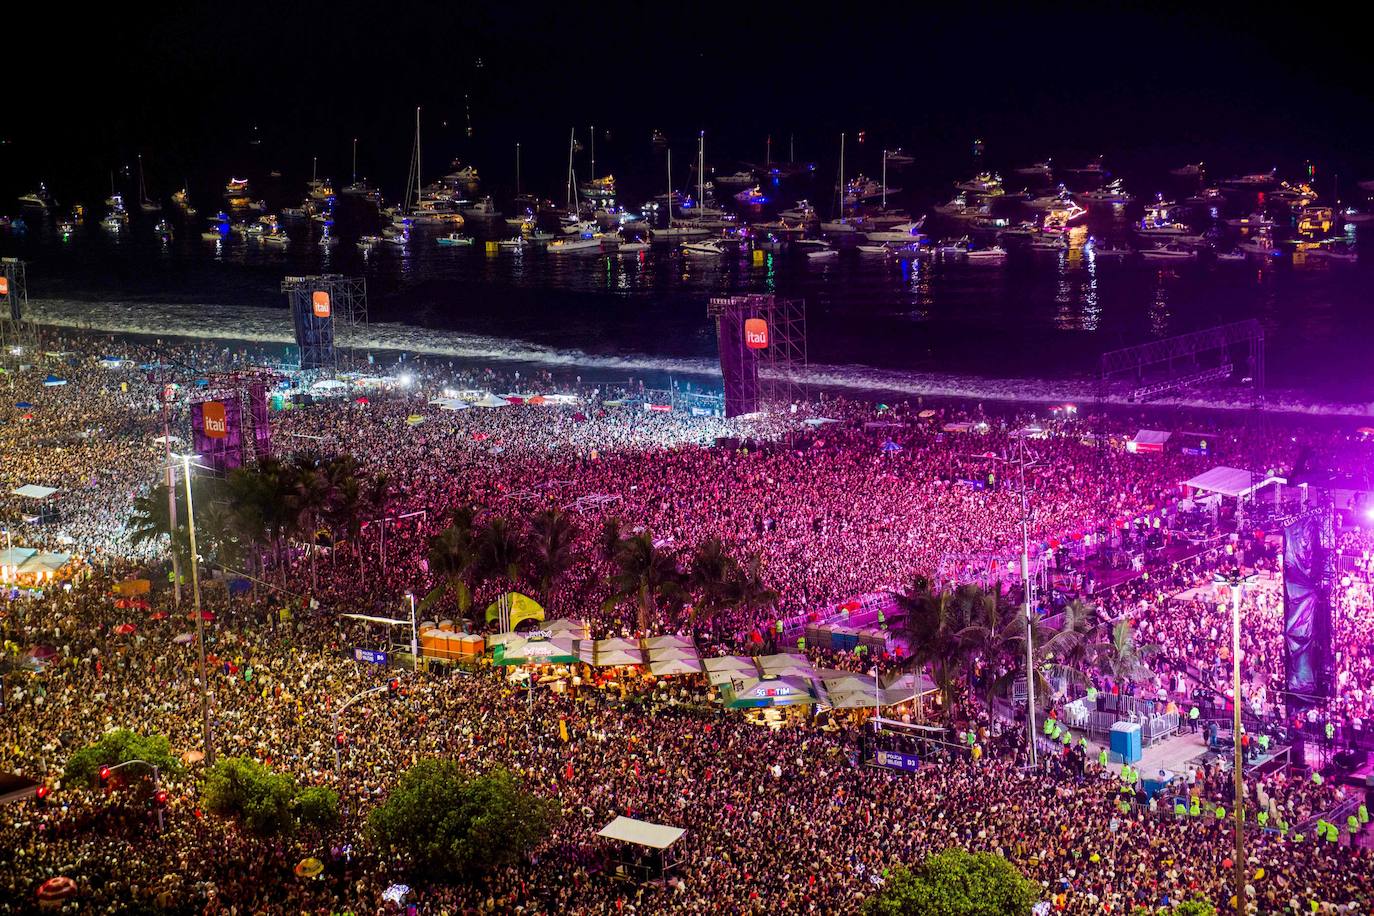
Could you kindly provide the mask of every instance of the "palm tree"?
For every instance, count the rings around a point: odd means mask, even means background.
[[[689,621],[694,630],[704,621],[710,621],[723,609],[734,603],[739,576],[738,562],[728,554],[722,541],[716,537],[710,537],[697,545],[688,563],[685,586],[693,598],[689,613]]]
[[[465,619],[471,617],[473,578],[479,560],[476,536],[472,523],[472,512],[468,510],[462,513],[456,513],[454,522],[430,540],[428,556],[431,571],[445,578],[449,586],[453,591],[460,615]]]
[[[496,579],[502,591],[513,591],[518,586],[524,564],[524,547],[518,535],[505,518],[497,516],[488,521],[477,536],[477,568],[482,577]]]
[[[908,590],[896,596],[897,603],[905,613],[905,625],[911,650],[910,663],[919,670],[928,666],[934,683],[941,693],[943,707],[946,717],[952,714],[955,686],[964,655],[959,633],[969,624],[968,612],[971,602],[964,600],[955,592],[932,589],[924,577],[918,577]]]
[[[737,562],[733,579],[730,584],[731,602],[736,609],[745,613],[747,617],[755,617],[756,613],[775,606],[781,598],[777,592],[766,585],[763,573],[763,561],[760,553],[753,553],[743,564]]]
[[[622,522],[617,516],[609,516],[603,519],[597,537],[597,544],[601,558],[608,563],[614,563],[622,538]]]
[[[575,523],[567,514],[555,508],[550,508],[535,515],[530,523],[529,538],[526,547],[528,564],[533,578],[537,581],[540,598],[547,610],[550,606],[555,588],[559,581],[575,561],[573,549],[578,533]]]
[[[331,482],[328,473],[316,464],[301,459],[291,470],[290,484],[285,493],[285,501],[293,516],[291,526],[297,535],[304,537],[309,545],[312,594],[316,587],[316,548],[320,531],[320,520],[330,505],[332,494]]]
[[[1122,619],[1112,623],[1105,623],[1094,632],[1094,641],[1087,644],[1087,654],[1096,668],[1120,684],[1139,683],[1149,679],[1154,674],[1146,662],[1147,658],[1161,651],[1162,647],[1156,644],[1136,645],[1134,629],[1128,620]]]
[[[991,715],[994,695],[1006,686],[1008,678],[994,676],[992,672],[1001,662],[1011,659],[1018,634],[1025,630],[1018,618],[1016,609],[1006,601],[999,586],[991,592],[969,586],[959,590],[970,613],[970,624],[960,629],[956,635],[970,671],[970,687],[972,683],[970,658],[979,657],[987,673],[985,680],[985,702]]]
[[[635,608],[638,627],[641,632],[647,632],[651,623],[657,618],[661,603],[677,600],[681,594],[681,577],[674,558],[657,548],[650,532],[645,531],[619,541],[614,554],[615,570],[609,580],[611,593],[602,606],[608,612],[623,603],[631,603]]]
[[[1050,705],[1053,692],[1047,676],[1051,674],[1080,684],[1088,680],[1081,669],[1070,661],[1078,657],[1087,629],[1087,622],[1092,611],[1084,602],[1074,601],[1065,606],[1059,628],[1050,628],[1038,614],[1032,617],[1029,628],[1032,647],[1033,674],[1037,705],[1043,707]],[[1011,642],[1017,658],[1023,665],[1027,655],[1025,642],[1027,630],[1025,618],[1019,614],[1015,617],[1017,632]]]
[[[167,485],[159,482],[148,494],[135,498],[131,515],[126,527],[129,540],[134,546],[161,541],[164,536],[178,541],[181,536],[180,518],[173,526],[169,509]],[[178,543],[177,552],[184,552]]]

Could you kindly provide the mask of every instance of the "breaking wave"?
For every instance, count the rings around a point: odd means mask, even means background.
[[[232,340],[273,344],[293,344],[292,329],[284,309],[181,302],[39,299],[30,301],[30,317],[41,324],[111,333]],[[371,351],[391,351],[474,362],[503,362],[608,373],[639,373],[720,379],[716,361],[704,358],[672,358],[634,352],[613,356],[516,340],[389,322],[373,322],[354,346]],[[920,397],[1039,403],[1091,403],[1099,396],[1093,378],[996,378],[940,372],[896,371],[860,365],[812,364],[798,380],[830,392],[908,398]],[[1265,409],[1272,412],[1355,417],[1374,416],[1374,403],[1315,402],[1296,391],[1269,391]],[[1210,390],[1204,395],[1184,394],[1152,401],[1150,405],[1220,410],[1250,410],[1249,393]],[[1107,394],[1107,402],[1118,405],[1132,404],[1125,392]]]

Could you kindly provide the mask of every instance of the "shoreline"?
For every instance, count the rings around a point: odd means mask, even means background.
[[[622,381],[629,376],[648,376],[659,387],[678,377],[706,382],[705,387],[719,390],[720,376],[713,359],[660,357],[639,353],[605,357],[576,349],[562,349],[511,338],[499,338],[390,322],[371,323],[357,349],[380,354],[401,354],[439,360],[447,358],[478,366],[497,362],[510,368],[584,374],[593,380]],[[42,327],[93,334],[210,339],[253,345],[294,345],[286,309],[257,306],[217,306],[212,304],[31,299],[29,320]],[[902,372],[859,365],[812,364],[805,372],[805,385],[826,393],[869,400],[930,399],[936,401],[1047,405],[1070,403],[1085,407],[1099,403],[1095,378],[998,378],[925,371]],[[1256,410],[1266,415],[1313,419],[1360,419],[1374,417],[1374,403],[1325,403],[1306,401],[1294,392],[1271,392],[1267,403],[1255,409],[1241,391],[1235,400],[1174,397],[1140,404],[1110,393],[1104,402],[1108,408],[1148,412],[1194,411],[1223,413],[1231,416]]]

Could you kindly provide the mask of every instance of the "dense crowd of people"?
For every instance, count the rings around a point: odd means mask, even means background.
[[[711,536],[758,554],[776,607],[721,612],[702,634],[710,651],[747,650],[746,634],[873,590],[905,588],[917,574],[952,582],[1003,575],[1021,540],[1018,433],[1026,418],[967,409],[829,401],[804,411],[737,421],[646,411],[629,402],[634,386],[576,385],[579,403],[449,411],[427,403],[447,389],[549,391],[553,382],[408,361],[406,386],[273,414],[277,450],[353,455],[367,472],[386,475],[396,497],[350,554],[340,547],[310,590],[303,551],[287,559],[286,591],[315,599],[279,616],[283,595],[267,586],[241,595],[208,586],[207,658],[216,754],[249,757],[341,794],[345,819],[335,832],[264,842],[199,809],[195,765],[173,778],[165,832],[122,795],[57,780],[67,757],[115,726],[160,732],[179,753],[202,747],[195,645],[173,641],[189,624],[167,588],[156,587],[147,610],[116,606],[110,587],[128,575],[164,573],[158,547],[128,540],[130,504],[163,473],[163,390],[169,379],[193,387],[195,372],[260,364],[266,355],[197,345],[138,344],[77,338],[52,343],[58,358],[15,375],[15,397],[0,410],[0,508],[23,544],[78,555],[65,579],[9,594],[0,623],[8,657],[44,660],[7,675],[0,768],[56,785],[46,803],[11,807],[0,825],[0,913],[32,910],[36,886],[60,873],[78,881],[80,905],[101,911],[392,913],[382,891],[404,881],[421,913],[853,913],[890,870],[952,845],[1004,856],[1041,887],[1044,899],[1065,913],[1124,913],[1200,895],[1224,904],[1230,893],[1230,825],[1132,792],[1113,769],[1054,755],[1025,771],[1024,724],[1003,720],[961,687],[947,722],[951,746],[970,733],[978,750],[933,755],[918,772],[898,774],[860,764],[861,729],[849,718],[780,729],[760,728],[708,702],[704,680],[662,680],[629,702],[619,691],[525,692],[485,665],[466,675],[407,674],[408,696],[352,706],[342,772],[333,770],[333,710],[390,675],[347,654],[377,636],[340,612],[399,609],[403,594],[432,588],[426,546],[459,505],[510,518],[554,505],[577,515],[581,557],[551,598],[550,616],[588,618],[596,635],[632,634],[635,620],[605,603],[607,575],[593,542],[605,517],[648,532],[668,551],[685,551]],[[1100,445],[1076,419],[1060,417],[1030,443],[1028,532],[1036,550],[1072,567],[1081,544],[1119,539],[1133,520],[1178,506],[1181,481],[1216,463],[1287,468],[1302,448],[1347,447],[1340,430],[1233,424],[1215,434],[1209,455],[1139,455]],[[562,815],[532,857],[468,883],[412,873],[369,847],[359,826],[409,765],[431,755],[455,760],[474,773],[505,765],[533,791],[559,800]],[[1143,694],[1183,700],[1199,685],[1226,690],[1231,634],[1217,594],[1200,588],[1220,561],[1214,550],[1095,596],[1105,615],[1130,615],[1141,643],[1159,644]],[[1249,837],[1246,892],[1260,912],[1365,911],[1374,896],[1374,870],[1365,847],[1258,829]],[[1247,704],[1261,715],[1275,711],[1282,665],[1275,551],[1268,539],[1238,532],[1235,544],[1262,576],[1246,595]],[[1351,559],[1337,601],[1341,728],[1366,721],[1371,658],[1370,544],[1346,534]],[[685,827],[680,878],[662,887],[612,883],[596,831],[620,814]],[[1248,784],[1252,803],[1274,823],[1300,824],[1343,800],[1346,789],[1280,773]],[[1207,813],[1229,801],[1229,774],[1202,766],[1185,777]],[[28,482],[60,489],[42,511],[10,491]],[[325,861],[321,877],[302,880],[291,869],[306,854]],[[864,664],[812,648],[817,661],[862,671]],[[170,432],[186,438],[184,407],[174,411]],[[103,355],[125,357],[123,368],[106,368]],[[49,369],[68,384],[43,387]]]

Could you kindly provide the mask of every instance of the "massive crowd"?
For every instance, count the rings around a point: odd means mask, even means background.
[[[255,757],[307,784],[333,785],[344,799],[345,821],[336,833],[263,843],[198,810],[194,772],[173,782],[167,831],[153,832],[145,814],[83,786],[61,785],[45,806],[10,807],[0,825],[0,911],[28,911],[41,881],[61,873],[79,881],[81,903],[97,911],[388,913],[381,891],[405,880],[423,913],[851,913],[890,869],[950,845],[1002,854],[1041,886],[1045,900],[1069,913],[1127,912],[1199,895],[1226,902],[1230,827],[1209,817],[1176,816],[1168,804],[1136,796],[1123,808],[1120,778],[1093,764],[1022,770],[1023,726],[999,721],[971,695],[958,694],[949,734],[978,733],[979,754],[954,753],[905,775],[855,765],[860,733],[840,718],[826,728],[761,729],[707,703],[704,683],[667,681],[632,705],[613,691],[525,694],[489,668],[464,677],[409,676],[409,697],[354,706],[342,774],[332,770],[332,709],[388,675],[346,655],[377,637],[338,612],[399,608],[401,595],[434,585],[424,562],[426,543],[458,504],[513,518],[550,504],[577,512],[585,556],[602,518],[613,515],[677,551],[712,536],[760,554],[777,609],[725,613],[708,628],[707,643],[739,650],[743,633],[880,588],[903,588],[917,573],[955,582],[1002,571],[1020,544],[1020,498],[1013,485],[1019,417],[947,409],[923,419],[922,406],[830,401],[794,415],[740,422],[649,412],[615,403],[634,390],[583,387],[581,404],[444,411],[426,402],[448,387],[535,391],[551,383],[408,363],[411,385],[361,403],[349,398],[273,415],[278,449],[351,453],[370,471],[387,473],[398,495],[384,536],[365,529],[361,562],[331,562],[306,606],[268,628],[280,595],[205,589],[215,619],[206,631],[217,754]],[[157,729],[179,750],[201,746],[194,648],[172,642],[185,618],[136,619],[109,596],[114,580],[157,567],[156,549],[132,547],[124,536],[130,505],[160,471],[163,373],[136,365],[166,360],[180,383],[194,384],[184,367],[249,365],[264,356],[190,344],[145,346],[75,338],[52,345],[67,355],[16,377],[14,402],[0,409],[0,508],[10,520],[36,513],[10,490],[27,482],[59,487],[54,520],[15,527],[23,543],[80,554],[84,573],[4,602],[0,632],[12,648],[51,647],[42,671],[9,679],[0,769],[51,780],[73,751],[115,726]],[[468,884],[409,874],[368,847],[357,828],[406,767],[423,756],[451,757],[475,772],[503,764],[561,804],[562,817],[533,857]],[[1302,447],[1330,447],[1340,432],[1236,425],[1217,431],[1210,456],[1136,455],[1097,445],[1074,420],[1057,420],[1032,444],[1030,536],[1038,552],[1059,547],[1070,566],[1077,538],[1122,538],[1120,524],[1177,505],[1180,481],[1217,462],[1285,468]],[[1097,599],[1137,621],[1141,641],[1161,644],[1148,693],[1183,699],[1197,685],[1223,686],[1230,635],[1213,594],[1196,590],[1216,563],[1205,556],[1158,570]],[[1247,853],[1258,912],[1365,911],[1374,894],[1374,869],[1364,848],[1255,831]],[[618,813],[687,827],[681,879],[662,889],[611,883],[596,831]],[[1342,728],[1364,719],[1370,659],[1369,548],[1350,537],[1359,558],[1346,573],[1339,599]],[[1268,578],[1247,594],[1247,703],[1265,713],[1276,703],[1278,601]],[[604,564],[578,564],[552,600],[551,614],[590,618],[599,636],[633,630],[633,621],[603,608]],[[1337,802],[1345,790],[1278,775],[1248,785],[1254,804],[1295,825]],[[1211,805],[1227,803],[1229,779],[1213,767],[1189,773],[1190,790]],[[1264,573],[1277,565],[1263,537],[1237,540]],[[303,854],[325,860],[321,878],[297,879],[291,868]],[[952,419],[989,423],[982,433],[945,431]],[[95,357],[125,355],[135,365],[107,370]],[[288,588],[308,591],[302,556]],[[156,589],[153,608],[172,611],[170,590]],[[49,368],[69,384],[42,387]]]

